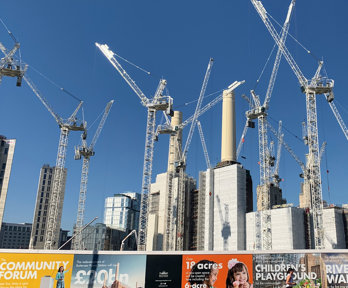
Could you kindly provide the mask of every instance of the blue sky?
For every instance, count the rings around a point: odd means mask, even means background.
[[[211,94],[226,87],[235,80],[247,80],[236,92],[237,122],[237,140],[241,135],[248,103],[240,97],[253,89],[273,46],[273,40],[249,1],[137,1],[65,1],[12,1],[2,1],[0,17],[20,42],[22,59],[29,64],[28,74],[59,115],[67,119],[78,103],[51,83],[47,78],[84,100],[84,117],[91,126],[110,99],[116,99],[95,149],[96,155],[91,159],[86,206],[85,223],[97,216],[103,218],[104,198],[126,190],[140,192],[143,163],[146,119],[146,110],[140,103],[139,99],[96,47],[94,42],[107,43],[115,52],[151,72],[151,77],[121,61],[121,63],[148,98],[152,97],[161,76],[167,80],[169,93],[174,99],[174,108],[183,111],[185,119],[193,114],[196,104],[183,105],[198,98],[206,68],[210,57],[215,59],[206,94]],[[0,133],[17,141],[4,217],[4,222],[32,222],[40,168],[44,164],[55,165],[60,130],[52,117],[24,82],[21,88],[15,87],[15,79],[5,77],[0,86]],[[335,80],[335,103],[348,125],[348,101],[345,89],[348,45],[347,1],[337,0],[333,4],[323,0],[297,1],[289,32],[319,58],[324,58],[327,75]],[[324,140],[328,142],[322,163],[323,198],[332,203],[347,203],[347,184],[348,143],[323,96],[317,98],[320,145]],[[295,136],[301,138],[301,124],[305,119],[305,96],[301,94],[297,80],[283,58],[270,104],[269,116],[274,127],[282,119],[286,141],[303,162],[307,147]],[[82,161],[73,160],[73,146],[79,144],[79,133],[71,131],[66,164],[68,170],[62,227],[71,230],[76,217]],[[202,116],[201,121],[211,162],[215,165],[220,158],[221,103]],[[285,179],[281,184],[284,197],[297,206],[300,189],[299,166],[283,148],[280,166],[280,176]],[[241,154],[247,158],[240,161],[245,168],[251,170],[255,192],[259,179],[257,129],[248,132]],[[196,130],[188,155],[187,172],[197,179],[199,171],[206,169],[199,136]],[[306,77],[310,79],[317,67],[316,61],[288,36],[288,47]],[[153,166],[153,175],[164,172],[167,166],[168,136],[162,136],[156,144]],[[276,20],[283,24],[289,2],[264,0],[263,4]],[[256,90],[263,101],[274,58],[274,53]],[[4,28],[0,26],[0,40],[7,48],[14,45]],[[94,134],[97,124],[91,127],[90,136]],[[203,105],[213,99],[215,95],[205,99]],[[164,120],[158,113],[158,121]]]

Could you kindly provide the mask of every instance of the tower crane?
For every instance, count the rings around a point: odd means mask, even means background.
[[[75,160],[79,160],[83,155],[83,162],[81,176],[80,188],[78,206],[77,218],[76,222],[75,231],[76,237],[73,243],[73,250],[83,250],[82,235],[81,230],[83,227],[84,216],[88,177],[90,158],[95,155],[94,147],[99,137],[109,113],[114,100],[111,100],[106,106],[104,112],[97,129],[89,146],[87,144],[87,126],[82,136],[82,145],[75,148]]]
[[[3,53],[5,55],[4,57],[0,59],[0,84],[3,76],[13,77],[17,77],[17,81],[16,86],[21,86],[22,80],[23,77],[27,69],[28,65],[23,63],[20,61],[14,58],[14,56],[16,52],[20,47],[20,43],[16,41],[15,40],[15,45],[9,52],[5,47],[0,41],[0,49]]]
[[[24,75],[23,78],[28,85],[57,122],[60,129],[60,137],[56,162],[56,166],[53,181],[53,186],[50,198],[49,210],[47,220],[48,218],[44,241],[44,250],[54,249],[59,244],[58,241],[61,219],[61,215],[59,218],[58,212],[61,199],[60,200],[60,195],[63,188],[63,182],[65,171],[65,164],[68,141],[68,135],[70,131],[84,131],[85,129],[83,124],[77,126],[77,120],[76,115],[83,103],[83,101],[80,102],[75,110],[69,118],[65,120],[55,113],[47,101],[42,95],[41,93],[27,75]]]
[[[177,170],[179,175],[178,203],[177,207],[178,207],[177,217],[176,250],[181,252],[183,249],[184,224],[184,217],[185,195],[185,181],[186,159],[187,154],[192,139],[193,133],[197,124],[199,113],[208,82],[210,75],[214,59],[210,58],[205,75],[196,107],[191,124],[187,139],[183,151],[181,152],[179,165],[177,166]]]
[[[261,197],[261,204],[262,216],[256,219],[256,233],[263,233],[261,238],[259,234],[256,238],[259,242],[262,238],[262,243],[256,243],[256,247],[259,249],[268,250],[272,249],[271,215],[270,208],[271,210],[270,191],[270,186],[272,181],[271,176],[271,171],[270,162],[267,156],[269,154],[268,150],[267,127],[266,122],[269,105],[281,59],[282,53],[281,48],[278,48],[266,94],[265,99],[262,105],[258,96],[252,89],[251,93],[254,104],[252,109],[246,112],[247,119],[251,120],[254,119],[258,119],[259,154],[260,178],[259,190],[257,197]],[[290,20],[293,8],[295,4],[295,0],[292,0],[285,20],[279,41],[282,46],[286,40],[290,24]]]
[[[309,161],[308,162],[310,176],[309,180],[311,199],[311,206],[310,208],[313,216],[315,249],[320,249],[324,248],[323,212],[321,178],[319,155],[318,132],[317,116],[316,97],[317,94],[331,94],[334,86],[334,81],[326,77],[322,77],[320,73],[323,63],[321,60],[314,76],[309,80],[305,77],[290,53],[282,41],[269,18],[268,13],[260,0],[250,0],[276,43],[296,76],[300,84],[301,90],[306,95],[308,144],[309,153],[308,154]]]
[[[157,111],[166,111],[167,114],[171,114],[171,110],[173,99],[169,96],[162,95],[163,91],[166,88],[167,80],[161,79],[154,96],[152,99],[147,98],[131,77],[128,74],[117,60],[114,52],[110,50],[106,44],[95,43],[96,45],[101,51],[118,72],[140,99],[143,106],[147,108],[147,123],[145,141],[145,147],[143,171],[142,181],[139,225],[138,246],[138,250],[144,251],[146,248],[146,235],[148,211],[148,197],[150,193],[150,189],[152,172],[152,166],[155,136],[156,114]]]
[[[159,125],[157,129],[157,134],[170,134],[171,139],[170,143],[174,143],[175,147],[179,153],[177,154],[181,156],[181,142],[177,140],[178,135],[181,135],[182,130],[189,124],[193,122],[194,116],[193,114],[189,117],[178,126],[173,127],[168,123],[163,125]],[[170,218],[167,222],[167,227],[166,232],[165,236],[166,250],[173,250],[172,242],[173,236],[168,235],[170,234],[173,235],[173,229],[169,229],[168,227],[174,227],[173,222],[172,216],[167,216]],[[213,107],[223,99],[223,95],[221,92],[217,97],[207,104],[197,112],[197,117],[196,119]],[[169,173],[168,182],[168,199],[172,199],[172,187],[171,180],[174,176],[174,173]],[[230,91],[234,90],[245,82],[244,80],[242,81],[234,81],[231,85],[227,86]],[[176,174],[179,174],[180,166],[180,157],[175,160],[177,168],[178,168]],[[168,205],[169,209],[167,215],[172,215],[170,205]],[[184,178],[184,172],[182,176]],[[180,188],[184,190],[184,187]]]
[[[193,114],[180,124],[176,126],[172,126],[167,118],[166,124],[158,125],[156,132],[156,140],[159,134],[170,134],[170,146],[173,145],[173,151],[179,151],[175,154],[181,155],[182,151],[181,142],[178,138],[182,131],[188,124],[192,123],[194,118],[194,114]],[[168,171],[168,185],[167,202],[168,200],[167,208],[167,219],[166,232],[164,236],[164,246],[166,250],[173,250],[175,249],[172,243],[175,236],[173,232],[175,225],[173,219],[172,207],[171,200],[173,198],[172,185],[172,181],[174,174],[178,174],[178,172],[174,172]],[[207,104],[197,112],[197,117],[196,119],[213,107],[223,99],[223,95],[221,92],[217,97]],[[244,80],[242,81],[236,81],[229,85],[228,89],[235,90],[239,86],[245,82]],[[180,161],[180,157],[179,155],[178,159],[174,159],[170,165],[174,165],[179,166]]]

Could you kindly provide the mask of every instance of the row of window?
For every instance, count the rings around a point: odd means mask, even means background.
[[[31,229],[31,227],[24,227],[12,226],[8,226],[4,225],[3,227],[4,231],[21,231],[25,232],[26,231],[30,231]]]

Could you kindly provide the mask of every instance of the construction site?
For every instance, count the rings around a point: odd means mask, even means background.
[[[14,47],[6,46],[0,38],[0,49],[3,53],[0,63],[0,89],[5,83],[11,89],[18,89],[7,79],[14,78],[20,91],[24,85],[38,100],[45,119],[49,113],[58,126],[60,132],[55,165],[44,164],[53,151],[38,147],[34,154],[42,152],[41,166],[30,167],[30,159],[26,160],[27,170],[41,170],[35,194],[29,187],[31,202],[35,197],[35,207],[27,208],[33,212],[29,249],[57,250],[71,240],[71,250],[106,250],[121,247],[132,238],[137,251],[230,251],[316,249],[348,249],[348,204],[346,197],[341,197],[341,203],[332,204],[333,193],[344,194],[347,186],[345,177],[341,177],[339,191],[330,192],[327,149],[346,150],[348,136],[346,107],[336,102],[335,79],[329,78],[323,58],[318,58],[297,39],[289,30],[295,14],[296,0],[288,1],[289,7],[282,3],[277,17],[281,24],[270,14],[264,1],[250,0],[249,11],[266,40],[264,58],[252,71],[239,75],[237,68],[220,82],[219,67],[215,73],[212,66],[222,57],[209,58],[203,77],[200,73],[190,84],[202,83],[198,96],[178,100],[172,91],[170,79],[148,71],[142,67],[145,60],[132,60],[119,55],[114,42],[106,40],[90,43],[95,50],[93,72],[103,78],[103,82],[122,87],[122,95],[97,101],[92,106],[97,119],[87,122],[84,108],[88,100],[55,83],[23,60],[20,51],[21,44],[2,21]],[[11,142],[2,136],[0,158],[3,169],[1,176],[0,217],[3,218],[11,169],[16,169],[12,162],[14,148],[20,141]],[[56,99],[41,92],[40,84],[46,90],[46,84],[30,77],[32,72],[37,72],[57,88],[63,97]],[[62,224],[67,218],[73,219],[72,236],[67,242],[61,239]],[[280,94],[290,86],[294,88],[292,104],[284,104]],[[102,165],[89,174],[90,159],[99,163],[97,150],[101,149]],[[123,211],[114,220],[113,207],[127,207],[127,217]],[[295,134],[290,129],[298,125],[303,135],[294,137],[297,142],[287,139]],[[70,131],[75,145],[73,158],[68,155]],[[323,116],[330,114],[333,125],[324,130]],[[313,59],[310,67],[302,61],[299,50]],[[49,122],[46,137],[58,140]],[[136,79],[151,77],[151,88]],[[82,170],[67,158],[82,159]],[[56,111],[72,111],[67,119]],[[301,146],[302,154],[295,153],[294,143]],[[332,170],[345,170],[334,161]],[[187,116],[183,111],[182,106],[192,107]],[[16,138],[14,132],[5,132],[4,136]],[[347,152],[337,157],[346,162]],[[331,128],[337,138],[330,142]],[[85,236],[102,230],[103,235]],[[126,102],[121,98],[136,100],[141,103]],[[112,108],[123,118],[114,118]],[[337,99],[345,98],[341,89]],[[218,92],[210,93],[209,84]],[[22,181],[11,175],[12,182]],[[298,115],[296,122],[288,115]],[[94,148],[100,137],[100,147]],[[96,90],[89,86],[83,91]],[[12,151],[11,157],[7,157],[8,149]],[[126,229],[126,222],[134,228]],[[280,76],[282,87],[277,83]],[[282,165],[284,157],[289,160]],[[99,217],[99,223],[92,224]],[[136,133],[139,138],[131,138]],[[110,133],[118,135],[111,138]]]

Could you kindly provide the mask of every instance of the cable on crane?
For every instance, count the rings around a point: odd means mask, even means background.
[[[182,104],[175,106],[175,109],[177,109],[184,106],[187,106],[194,103],[198,101],[198,99],[196,99],[189,102],[185,102],[184,104]],[[219,90],[208,95],[204,96],[203,100],[204,99],[207,98],[219,93],[223,92],[224,89],[220,89],[222,90]]]
[[[42,77],[48,81],[53,85],[57,87],[60,90],[73,98],[78,101],[81,102],[82,100],[67,90],[56,83],[52,80],[36,69],[32,66],[30,65],[31,68]]]
[[[313,52],[308,49],[301,43],[289,32],[286,34],[290,35],[291,38],[302,48],[318,62],[320,62],[320,60]],[[272,20],[283,30],[282,24],[281,26],[279,22],[278,24],[278,22],[272,15],[267,12],[267,16],[268,14]]]
[[[266,61],[266,63],[265,63],[263,68],[254,86],[253,90],[256,90],[256,88],[258,85],[262,76],[263,75],[267,65],[268,65],[269,62],[272,54],[273,54],[273,52],[277,44],[275,43]]]
[[[106,109],[105,107],[102,111],[92,123],[87,130],[91,129],[98,119],[102,118],[101,117],[104,113]]]
[[[303,142],[300,136],[299,138],[295,133],[291,132],[289,129],[288,130],[284,124],[282,124],[282,128],[288,132],[302,143]],[[268,118],[270,119],[275,123],[279,123],[279,121],[274,119],[270,116],[268,114]]]
[[[149,75],[151,75],[151,73],[150,72],[135,64],[119,55],[114,52],[113,52],[115,56],[116,56],[129,64],[144,72]]]
[[[10,31],[1,18],[0,17],[0,21],[10,36],[15,43],[19,43],[18,42],[12,32]]]

